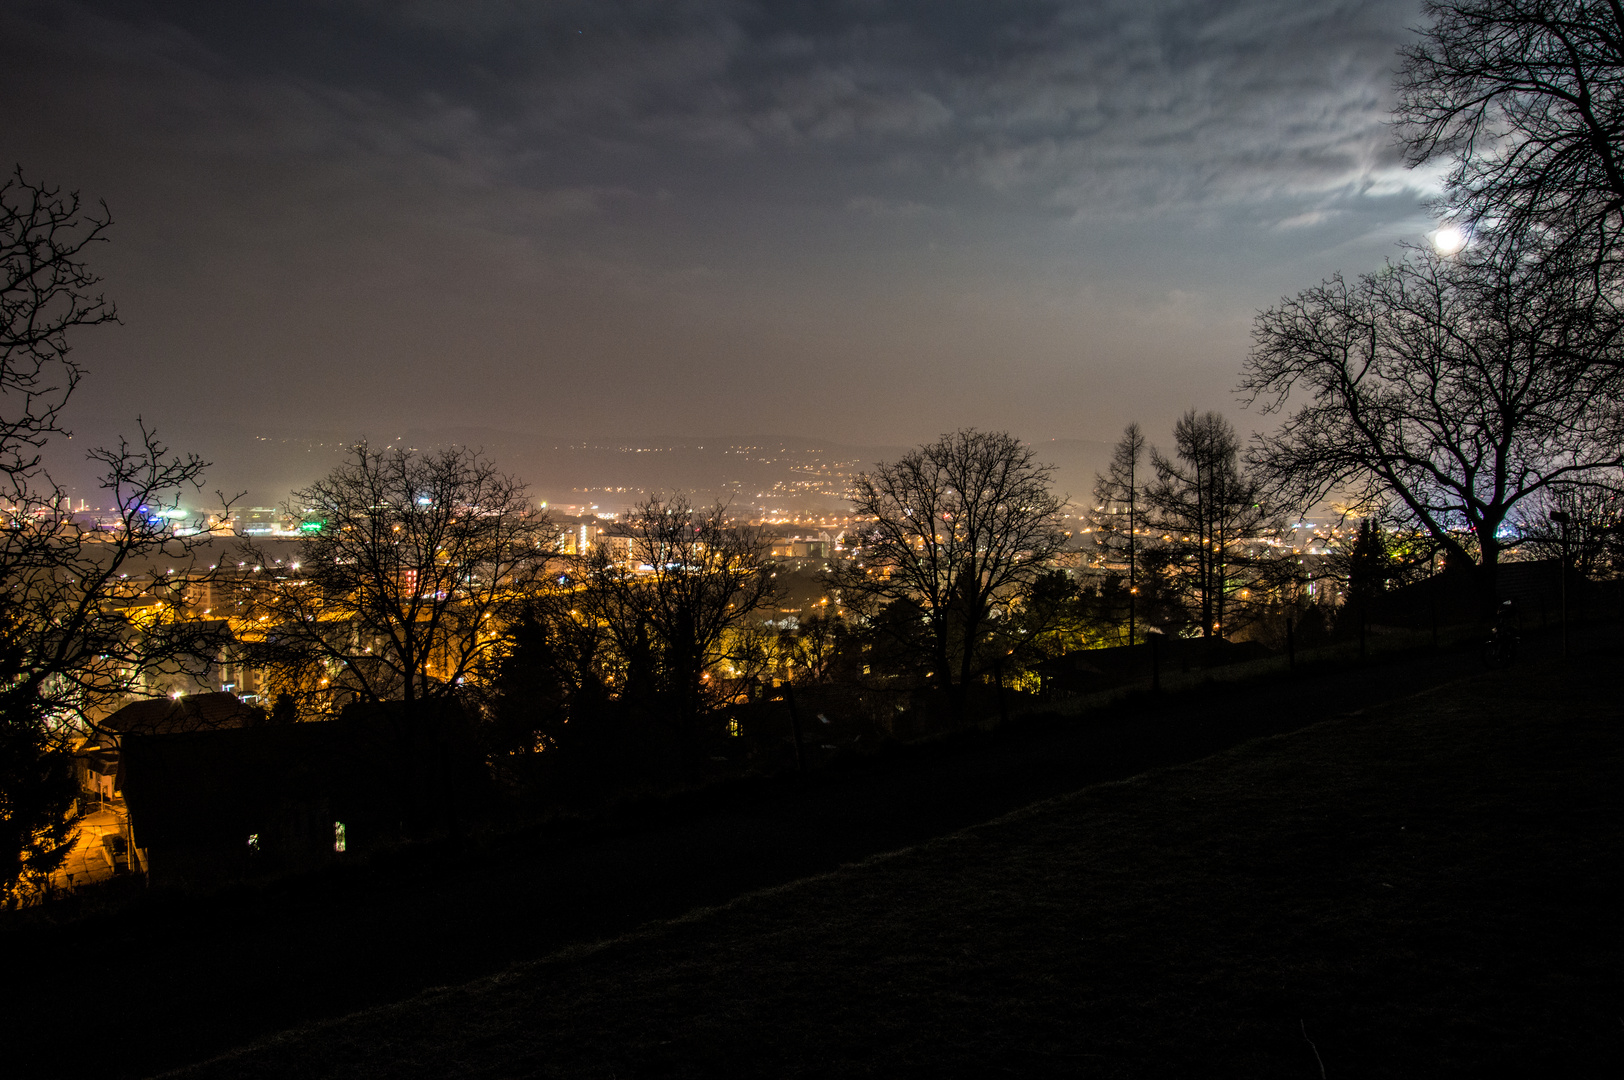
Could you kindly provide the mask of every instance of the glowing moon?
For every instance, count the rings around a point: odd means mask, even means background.
[[[1433,243],[1436,251],[1440,254],[1445,256],[1452,255],[1459,251],[1465,246],[1466,240],[1465,234],[1459,227],[1452,225],[1446,225],[1439,228],[1433,235]]]

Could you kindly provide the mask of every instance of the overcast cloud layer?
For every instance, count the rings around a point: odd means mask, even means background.
[[[1028,435],[1107,439],[1134,417],[1159,437],[1186,406],[1228,408],[1254,311],[1337,270],[1361,272],[1428,227],[1420,205],[1433,180],[1402,168],[1385,125],[1396,52],[1419,4],[1254,0],[1095,0],[1091,2],[520,2],[10,3],[0,13],[6,116],[0,151],[35,176],[107,199],[118,225],[98,259],[127,325],[84,335],[83,427],[142,411],[181,443],[190,418],[269,430],[303,423],[380,437],[390,426],[492,426],[570,436],[779,431],[865,443],[908,443],[969,423]]]

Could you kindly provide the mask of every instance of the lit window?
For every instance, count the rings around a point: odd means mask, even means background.
[[[333,847],[335,852],[342,853],[346,851],[346,828],[343,822],[335,821],[333,824],[334,840]]]

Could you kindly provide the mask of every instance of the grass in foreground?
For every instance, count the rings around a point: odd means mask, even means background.
[[[1317,1077],[1366,1076],[1611,1072],[1624,1049],[1621,912],[1624,908],[1624,725],[1608,680],[1574,665],[1483,677],[1382,709],[1038,805],[981,827],[472,984],[295,1032],[188,1072],[188,1076],[600,1076],[1066,1074],[1113,1076],[1214,1075]]]

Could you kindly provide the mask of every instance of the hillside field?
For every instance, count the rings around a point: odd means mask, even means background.
[[[1032,1075],[1330,1077],[1610,1074],[1624,1054],[1624,929],[1624,738],[1613,645],[1587,656],[1533,660],[1510,672],[1473,672],[1394,702],[1243,744],[1212,756],[1048,799],[967,829],[510,968],[502,974],[294,1029],[175,1074],[190,1077],[599,1077]]]

